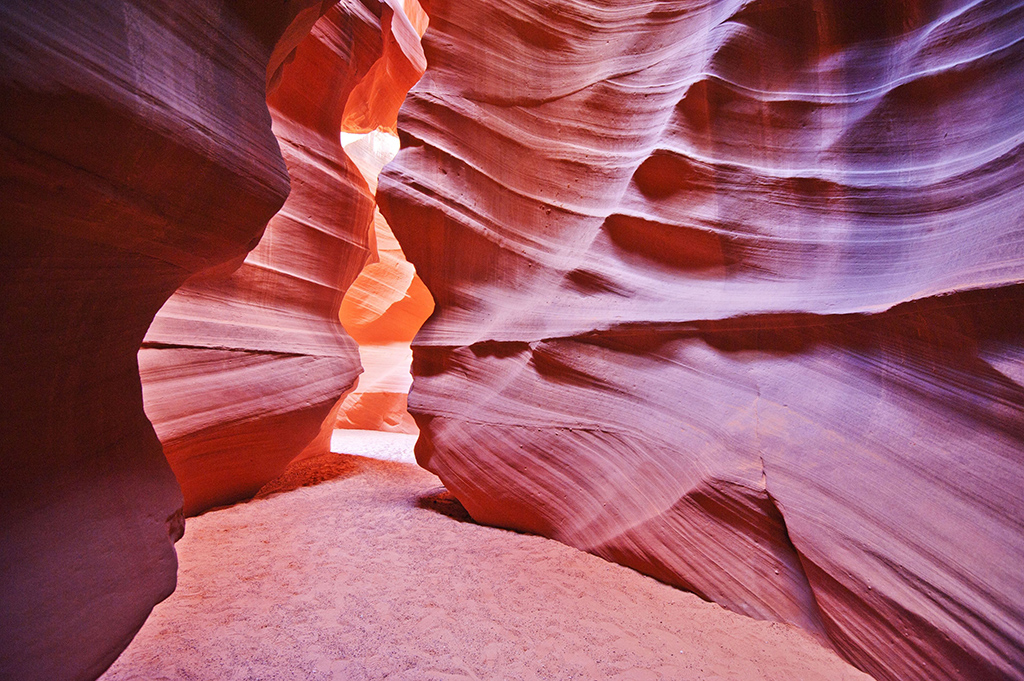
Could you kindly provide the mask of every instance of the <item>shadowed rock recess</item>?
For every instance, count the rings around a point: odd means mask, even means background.
[[[1017,2],[666,1],[640,3],[434,0],[424,46],[429,67],[398,118],[404,148],[379,179],[380,208],[436,301],[436,311],[414,342],[414,385],[408,402],[422,433],[416,453],[479,521],[546,535],[637,569],[753,617],[797,624],[879,679],[1007,679],[1024,677],[1024,127],[1024,4]]]

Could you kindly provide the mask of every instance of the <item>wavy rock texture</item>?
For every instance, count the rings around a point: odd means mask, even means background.
[[[346,104],[381,56],[381,20],[357,2],[345,2],[331,8],[296,49],[278,75],[279,86],[268,99],[274,129],[291,178],[291,192],[281,211],[270,222],[259,244],[233,272],[232,265],[193,277],[159,310],[139,355],[145,406],[184,495],[186,516],[252,496],[320,435],[330,436],[321,426],[341,395],[352,388],[361,369],[356,344],[345,333],[337,319],[342,297],[369,257],[374,197],[356,166],[345,153],[338,137]]]
[[[429,292],[405,256],[383,216],[377,210],[374,217],[373,261],[366,266],[347,291],[340,310],[341,323],[359,345],[360,360],[364,370],[352,392],[345,397],[338,411],[337,428],[413,433],[419,432],[407,409],[407,397],[412,381],[410,371],[412,356],[411,341],[433,310],[433,301]],[[385,150],[375,158],[379,163],[360,163],[358,154],[354,157],[375,192],[379,169],[397,152],[398,138],[384,135],[394,140],[394,151]]]
[[[346,330],[359,344],[360,359],[364,370],[356,386],[338,408],[337,428],[413,433],[419,432],[407,409],[407,397],[411,384],[410,366],[412,357],[410,342],[434,308],[430,293],[407,260],[385,219],[377,210],[374,217],[371,260],[348,289],[340,309],[340,319]],[[367,84],[375,89],[363,88],[365,106],[347,105],[342,140],[346,152],[362,173],[371,192],[376,193],[379,172],[398,152],[399,141],[394,131],[400,100],[395,93],[406,94],[423,73],[425,62],[419,40],[427,26],[427,18],[417,0],[407,0],[402,7],[397,4],[390,21],[385,10],[382,25],[392,27],[392,39],[385,39],[383,55],[360,86]]]
[[[378,203],[438,305],[415,344],[411,408],[422,433],[416,454],[480,521],[541,533],[636,568],[751,616],[799,624],[879,679],[1020,678],[1024,673],[1024,325],[1024,8],[1020,2],[814,2],[803,0],[638,3],[433,1],[425,49],[429,69],[406,103],[399,125],[404,149],[381,177]]]
[[[375,217],[375,248],[377,262],[367,265],[347,292],[341,307],[340,318],[346,329],[359,344],[360,360],[364,370],[354,390],[346,396],[339,411],[337,427],[411,433],[418,432],[415,423],[407,410],[407,397],[412,381],[410,370],[412,358],[410,342],[433,310],[433,301],[429,292],[405,257],[390,228],[378,212]]]
[[[426,67],[421,41],[429,19],[419,0],[366,0],[380,7],[380,24],[383,37],[382,53],[367,75],[356,87],[345,107],[341,129],[348,133],[367,133],[382,128],[395,132],[398,112],[409,90],[420,78]]]
[[[267,84],[280,81],[283,64],[330,3],[307,0],[274,4],[204,1],[149,3],[123,1],[43,3],[14,0],[0,6],[0,173],[4,190],[0,287],[3,369],[0,373],[2,469],[0,484],[0,615],[4,634],[0,649],[0,677],[14,679],[88,679],[98,677],[130,640],[154,605],[174,590],[176,561],[172,543],[182,534],[182,496],[144,411],[137,353],[153,317],[176,288],[192,275],[223,263],[240,263],[289,194],[288,175],[267,109]],[[268,327],[264,345],[239,360],[232,342],[206,345],[199,356],[211,371],[223,368],[242,380],[269,371],[266,392],[290,385],[290,370],[322,375],[321,365],[304,357],[301,344],[287,365],[264,366],[280,335]],[[204,384],[178,375],[176,400],[192,405],[183,422],[165,421],[174,428],[202,428],[206,416],[193,414],[219,398],[194,392]],[[143,355],[143,365],[155,372],[183,363],[184,348]],[[205,324],[202,330],[226,339],[245,338],[246,324],[232,316],[223,325]],[[300,116],[279,102],[276,127],[292,132]],[[325,388],[315,383],[292,394],[314,406]],[[293,133],[304,154],[318,152],[309,135]],[[317,288],[322,283],[295,277],[294,288]],[[244,318],[232,300],[220,300],[221,306]],[[275,238],[271,247],[287,252],[288,243]],[[313,320],[315,301],[300,319]],[[331,357],[331,367],[352,362]],[[325,159],[323,172],[337,172]]]
[[[340,395],[352,389],[361,370],[358,348],[339,323],[339,312],[344,294],[369,258],[376,258],[373,232],[375,175],[371,184],[343,148],[339,133],[353,120],[394,125],[398,105],[424,68],[419,38],[401,3],[366,3],[350,0],[331,8],[273,77],[279,85],[268,99],[274,130],[290,173],[292,190],[282,210],[270,222],[259,244],[234,271],[231,265],[195,276],[165,304],[151,326],[139,355],[146,408],[182,489],[186,516],[252,496],[297,456],[324,453],[338,415]]]

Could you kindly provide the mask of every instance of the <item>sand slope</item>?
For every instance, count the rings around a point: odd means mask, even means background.
[[[335,454],[297,464],[263,492],[266,497],[190,519],[178,547],[180,565],[178,590],[157,608],[133,643],[102,679],[109,681],[321,679],[325,680],[396,679],[804,679],[869,679],[793,627],[748,619],[632,571],[551,540],[473,524],[432,474],[410,465]]]

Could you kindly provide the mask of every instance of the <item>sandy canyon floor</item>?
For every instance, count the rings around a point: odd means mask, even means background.
[[[177,545],[180,564],[177,591],[156,609],[134,641],[102,679],[108,681],[379,680],[531,679],[822,680],[869,679],[801,632],[785,625],[750,620],[632,571],[548,539],[475,525],[433,475],[408,463],[334,454],[296,464],[262,491],[259,499],[189,519],[185,536]],[[380,447],[387,457],[396,458],[396,440],[381,437]]]

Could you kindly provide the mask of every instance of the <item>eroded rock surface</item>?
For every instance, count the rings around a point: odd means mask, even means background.
[[[410,343],[418,330],[433,311],[433,301],[428,290],[405,257],[389,227],[378,211],[375,217],[375,250],[376,261],[366,266],[348,290],[341,306],[340,317],[345,328],[359,344],[360,360],[364,369],[354,390],[347,395],[339,409],[337,427],[411,433],[418,432],[415,423],[407,410],[407,397],[412,381],[410,370],[412,355]]]
[[[163,307],[148,332],[139,357],[146,409],[184,494],[186,516],[251,496],[321,434],[325,451],[330,428],[320,428],[342,394],[352,388],[361,369],[356,344],[342,329],[337,315],[343,295],[370,256],[374,197],[356,166],[344,152],[339,137],[345,107],[355,89],[382,56],[381,19],[358,2],[344,2],[331,8],[290,56],[277,77],[278,86],[268,98],[275,133],[291,177],[291,192],[281,211],[270,222],[259,243],[238,267],[236,262],[191,278]]]
[[[383,216],[375,210],[371,244],[371,260],[348,289],[342,303],[339,316],[345,329],[359,344],[360,360],[364,370],[355,387],[338,407],[337,428],[417,433],[417,428],[407,409],[407,396],[411,383],[411,340],[433,310],[433,301],[429,292],[407,259]],[[426,28],[427,18],[418,0],[406,0],[403,5],[396,3],[389,20],[386,6],[381,25],[391,29],[390,37],[385,39],[383,54],[356,92],[365,96],[364,106],[348,105],[341,138],[347,153],[362,173],[371,192],[376,192],[379,172],[398,152],[396,92],[404,96],[422,74],[426,65],[419,40]]]
[[[0,317],[3,321],[0,434],[3,449],[0,488],[0,621],[0,677],[15,679],[92,679],[110,664],[142,624],[153,605],[174,590],[176,562],[172,544],[182,532],[182,496],[143,408],[137,353],[153,317],[176,288],[190,277],[193,296],[211,290],[192,275],[228,263],[223,272],[240,264],[289,194],[289,177],[267,108],[268,84],[279,83],[285,61],[331,2],[299,1],[273,4],[223,1],[43,3],[15,0],[0,6],[0,160],[4,205],[0,220]],[[228,292],[216,302],[233,313],[218,327],[205,317],[202,332],[231,340],[218,343],[194,340],[199,350],[176,349],[143,358],[143,364],[158,374],[172,364],[197,366],[181,354],[189,351],[214,370],[236,351],[235,338],[249,340],[246,314]],[[352,373],[352,360],[330,355],[323,362],[305,361],[303,345],[288,366],[267,367],[265,353],[278,350],[277,318],[265,317],[265,346],[245,345],[245,362],[233,362],[233,376],[261,375],[266,396],[285,385],[288,370],[323,377],[323,364]],[[171,383],[188,413],[160,404],[172,428],[203,428],[198,409],[221,403],[218,396],[197,393],[204,381],[188,382],[179,374]],[[321,153],[314,135],[293,129],[299,115],[279,102],[276,123],[290,158]],[[325,327],[316,320],[323,294],[298,314],[318,351]],[[275,239],[258,262],[285,269],[294,262],[285,239]],[[298,396],[317,409],[328,389],[313,379]],[[339,276],[334,261],[329,282],[295,276],[295,288],[333,286]],[[234,280],[269,276],[270,267],[242,272]],[[346,169],[326,159],[322,171],[343,175]],[[296,176],[295,185],[316,185],[315,176]],[[298,299],[271,287],[277,301]],[[230,398],[242,403],[238,386],[230,386]],[[332,234],[324,251],[337,251]],[[157,342],[181,345],[162,334]]]
[[[541,533],[631,566],[751,616],[799,624],[878,679],[1020,678],[1024,669],[1024,325],[1024,8],[1018,2],[668,2],[635,4],[433,1],[425,49],[429,67],[398,121],[404,149],[381,177],[377,202],[439,308],[414,343],[414,386],[409,405],[423,433],[416,453],[479,521]]]

